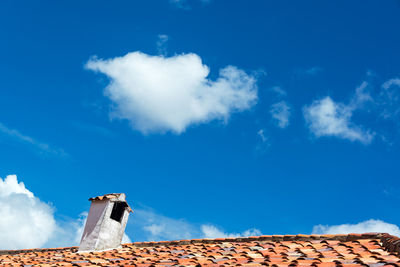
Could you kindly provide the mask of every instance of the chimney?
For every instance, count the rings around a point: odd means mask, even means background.
[[[113,249],[120,247],[129,215],[132,210],[126,202],[124,193],[118,193],[120,194],[113,193],[91,198],[88,200],[92,202],[86,222],[78,252],[101,251]]]

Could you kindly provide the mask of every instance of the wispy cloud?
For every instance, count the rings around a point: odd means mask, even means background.
[[[328,136],[332,136],[353,141],[359,141],[364,144],[370,144],[374,136],[369,130],[365,130],[361,127],[354,124],[351,120],[353,113],[353,108],[342,103],[335,103],[328,95],[327,97],[313,101],[311,105],[303,107],[303,111],[306,122],[311,132],[317,137]]]
[[[287,94],[288,93],[279,86],[273,86],[270,90],[278,95],[278,97],[285,97]]]
[[[374,101],[373,96],[372,98],[371,93],[369,90],[369,83],[365,81],[363,81],[360,86],[357,87],[353,96],[350,101],[349,106],[354,110],[363,108],[366,103],[373,103]]]
[[[229,237],[238,236],[261,235],[261,233],[258,229],[252,228],[239,233],[229,233],[212,224],[197,224],[189,222],[184,219],[178,219],[164,216],[149,208],[141,208],[135,209],[135,213],[130,218],[128,224],[129,230],[131,231],[135,241],[149,241],[172,240],[184,239],[203,238],[208,238]]]
[[[257,229],[253,228],[243,231],[245,232],[239,233],[229,233],[225,232],[213,225],[201,225],[201,230],[204,236],[204,238],[212,238],[231,237],[250,236],[257,236],[262,235],[261,231]]]
[[[265,131],[264,129],[260,129],[257,133],[259,137],[260,137],[262,142],[264,143],[268,141],[268,137],[266,136]]]
[[[19,130],[9,128],[3,124],[1,122],[0,124],[0,133],[1,133],[19,142],[30,145],[31,146],[37,150],[40,154],[53,155],[63,157],[67,156],[67,154],[61,149],[53,147],[46,143],[40,142],[33,138],[29,136],[25,135],[18,131]]]
[[[159,34],[158,37],[158,39],[156,43],[157,51],[159,55],[167,56],[167,45],[169,38],[169,36],[164,34]]]
[[[309,105],[303,106],[303,114],[310,131],[317,137],[330,136],[353,141],[358,141],[364,144],[370,144],[374,138],[376,133],[362,127],[352,122],[353,112],[360,110],[362,111],[367,103],[374,103],[374,101],[369,90],[369,85],[365,80],[355,90],[347,104],[339,102],[335,102],[330,96],[328,96],[315,100]]]
[[[372,219],[355,224],[351,224],[331,225],[332,226],[326,225],[317,225],[313,227],[312,234],[339,234],[360,233],[368,233],[375,232],[388,233],[396,236],[400,236],[400,230],[398,226],[394,224],[388,223],[381,220]]]
[[[382,84],[381,91],[379,95],[379,99],[380,113],[381,117],[387,120],[392,119],[397,119],[400,115],[400,78],[394,78],[387,81]]]
[[[306,68],[302,68],[295,70],[295,74],[301,75],[304,76],[312,76],[317,74],[323,71],[323,68],[319,66],[311,66],[313,67]]]
[[[275,98],[279,99],[278,100],[277,102],[271,105],[269,112],[271,116],[274,123],[280,128],[285,128],[289,125],[289,121],[291,114],[291,108],[289,104],[286,100],[281,100],[286,98],[287,94],[287,92],[279,86],[275,86],[270,89],[274,94],[275,92]]]
[[[282,128],[286,128],[289,124],[289,119],[291,114],[291,110],[290,107],[286,101],[281,101],[277,103],[276,103],[271,106],[270,113],[273,119],[277,123],[278,127]]]
[[[255,147],[255,151],[256,155],[261,155],[265,153],[266,153],[270,146],[271,145],[269,136],[267,134],[265,129],[260,129],[257,133],[257,134],[261,140],[257,142],[256,146]]]
[[[185,9],[189,9],[192,7],[189,4],[190,1],[188,0],[169,0],[170,3],[179,8]],[[203,4],[207,4],[211,2],[213,0],[192,0]]]
[[[117,136],[115,133],[108,129],[103,127],[91,124],[84,122],[80,122],[76,121],[78,122],[72,122],[72,126],[84,132],[86,132],[90,134],[102,135],[103,136],[113,138]]]
[[[317,66],[314,66],[310,68],[304,70],[304,73],[310,75],[314,75],[322,71],[323,69],[321,67]]]

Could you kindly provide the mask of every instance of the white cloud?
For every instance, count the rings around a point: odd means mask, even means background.
[[[312,234],[339,234],[360,233],[364,233],[377,232],[388,233],[396,236],[400,236],[400,230],[398,226],[393,224],[387,223],[380,220],[371,219],[366,221],[355,224],[346,224],[329,226],[327,225],[317,225],[313,227]]]
[[[375,102],[374,101],[368,89],[369,85],[365,80],[360,86],[356,88],[355,92],[351,100],[350,105],[353,109],[358,109],[363,107],[365,103],[371,102]]]
[[[265,131],[264,129],[260,129],[257,133],[260,137],[263,143],[268,141],[268,137],[266,136]]]
[[[129,120],[132,127],[144,133],[171,131],[178,134],[184,132],[188,126],[208,122],[212,120],[227,120],[232,113],[246,110],[252,107],[257,101],[257,91],[256,78],[233,66],[228,66],[220,70],[219,77],[214,81],[207,78],[209,74],[209,68],[202,64],[201,58],[195,54],[182,54],[171,57],[157,56],[152,56],[139,52],[133,52],[123,56],[106,60],[93,58],[87,62],[86,68],[91,70],[100,72],[108,76],[111,80],[105,91],[105,95],[111,99],[114,104],[114,109],[111,115],[117,118]]]
[[[367,130],[365,130],[351,122],[351,117],[352,117],[354,108],[344,104],[334,102],[329,96],[322,99],[313,101],[313,103],[309,106],[305,106],[303,110],[305,118],[310,130],[316,137],[327,136],[332,136],[353,141],[358,141],[365,144],[370,144],[374,136],[374,134]]]
[[[257,134],[261,139],[262,142],[258,142],[256,145],[255,150],[256,155],[261,155],[267,152],[267,151],[270,146],[271,145],[269,136],[268,135],[265,130],[266,129],[260,129],[257,133]]]
[[[77,219],[56,220],[54,216],[54,208],[35,197],[33,193],[27,189],[23,183],[18,181],[16,175],[8,175],[4,180],[0,178],[0,228],[0,249],[16,249],[46,247],[79,246],[81,237],[85,224],[87,216],[87,212],[82,213]],[[143,209],[135,209],[128,222],[127,230],[134,233],[135,241],[152,241],[203,238],[232,237],[262,235],[258,229],[252,228],[239,233],[228,233],[213,225],[209,224],[194,224],[182,219],[176,219],[161,215],[148,208]],[[131,239],[125,234],[121,243],[132,243]]]
[[[289,124],[289,120],[291,113],[290,108],[286,101],[281,101],[277,103],[276,103],[271,106],[270,112],[273,119],[276,120],[277,124],[280,128],[286,128]]]
[[[173,240],[203,238],[235,237],[240,236],[247,236],[262,235],[259,230],[254,228],[246,230],[241,233],[227,233],[215,226],[210,224],[204,224],[200,225],[189,222],[183,219],[176,219],[161,215],[148,208],[143,209],[135,209],[135,212],[129,222],[130,229],[134,230],[133,235],[136,241],[150,241]]]
[[[59,247],[78,246],[80,243],[81,237],[87,216],[87,212],[83,212],[83,213],[79,215],[77,219],[72,219],[70,218],[61,220],[56,220],[56,227],[49,238],[46,243],[40,247]]]
[[[0,230],[0,249],[15,249],[47,247],[75,246],[79,245],[86,219],[87,213],[82,213],[77,219],[61,220],[56,220],[54,216],[54,208],[48,204],[35,197],[33,193],[25,187],[24,182],[18,182],[16,175],[8,175],[4,180],[0,177]],[[123,239],[123,244],[132,242],[126,234]]]
[[[394,86],[392,85],[400,86],[400,78],[394,78],[392,79],[391,79],[385,82],[382,86],[384,89],[388,89],[392,86]]]
[[[262,234],[260,230],[254,228],[250,229],[247,230],[241,233],[227,233],[223,231],[215,226],[211,225],[201,225],[201,230],[204,236],[204,238],[220,238],[235,237],[258,236]]]
[[[0,230],[0,249],[9,249],[30,248],[41,247],[49,240],[56,228],[56,223],[53,216],[53,208],[39,199],[35,197],[33,193],[28,190],[22,182],[18,183],[16,175],[9,175],[4,180],[0,178]]]
[[[271,88],[271,91],[275,92],[277,95],[283,97],[287,95],[286,91],[284,90],[279,86],[275,86]]]
[[[199,235],[197,227],[186,221],[182,219],[176,219],[161,215],[149,208],[144,208],[140,209],[136,208],[134,213],[130,218],[128,223],[130,227],[134,231],[133,236],[135,237],[135,241],[155,241],[166,240],[189,239]]]
[[[21,133],[17,130],[9,128],[3,124],[1,122],[0,125],[0,132],[20,142],[31,145],[32,146],[36,149],[42,154],[46,154],[48,155],[50,154],[63,157],[67,155],[62,149],[54,148],[52,147],[48,144],[40,142],[33,138],[29,136],[25,135]]]
[[[382,89],[379,96],[379,104],[381,108],[381,116],[385,119],[396,119],[400,114],[400,78],[394,78],[387,81],[382,85]]]

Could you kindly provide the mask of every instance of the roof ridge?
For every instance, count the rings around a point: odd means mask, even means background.
[[[206,244],[226,242],[240,242],[263,241],[297,241],[320,240],[336,240],[344,242],[349,241],[353,241],[363,239],[380,239],[384,236],[389,236],[397,238],[386,233],[368,233],[358,234],[353,233],[349,234],[343,234],[321,235],[317,235],[313,234],[309,235],[302,234],[294,235],[264,235],[260,236],[240,237],[217,238],[213,239],[208,238],[200,239],[175,240],[171,241],[156,241],[136,242],[124,244],[122,245],[134,245],[138,247],[165,246],[170,245],[185,245],[197,243],[202,243]]]
[[[382,246],[386,248],[390,252],[395,252],[400,253],[400,238],[386,233],[370,233],[358,234],[353,233],[349,234],[318,235],[313,234],[311,235],[300,234],[296,235],[268,235],[244,237],[221,238],[209,239],[211,238],[183,240],[163,241],[137,242],[122,244],[122,248],[131,245],[138,247],[146,247],[163,246],[178,245],[201,244],[209,244],[227,242],[241,242],[264,241],[271,241],[275,242],[282,241],[308,241],[313,240],[317,241],[330,240],[335,240],[345,242],[367,239],[378,239],[382,242]],[[70,247],[44,248],[9,250],[0,250],[0,256],[8,254],[9,255],[24,253],[53,251],[66,250],[68,249],[77,251],[78,247],[76,246],[72,246]]]
[[[0,256],[3,255],[10,255],[23,253],[36,252],[41,252],[54,251],[65,250],[69,249],[74,250],[75,248],[76,252],[78,250],[78,246],[72,246],[70,247],[66,247],[48,248],[37,248],[25,249],[7,250],[0,250]]]

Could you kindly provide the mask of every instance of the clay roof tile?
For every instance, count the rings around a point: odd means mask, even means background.
[[[283,235],[209,239],[186,240],[154,242],[140,242],[125,244],[121,248],[103,252],[77,253],[77,247],[63,248],[37,249],[0,251],[0,265],[18,265],[63,266],[73,265],[78,266],[87,266],[91,265],[102,266],[194,266],[198,265],[223,266],[233,265],[252,266],[268,265],[273,266],[359,266],[399,266],[400,260],[400,238],[386,234],[372,233],[365,234],[337,235]],[[106,195],[101,197],[112,198],[116,196]]]

